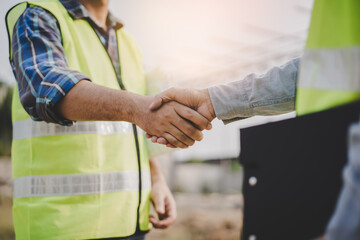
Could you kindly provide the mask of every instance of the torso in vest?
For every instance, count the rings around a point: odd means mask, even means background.
[[[139,133],[139,149],[137,149],[131,124],[126,122],[78,122],[71,127],[32,121],[21,105],[16,90],[13,101],[13,116],[14,136],[12,148],[12,154],[14,185],[14,222],[17,239],[88,239],[131,236],[137,231],[145,231],[149,230],[150,174],[145,138]],[[55,0],[47,1],[29,2],[30,6],[39,6],[51,12],[58,20],[62,36],[64,50],[70,69],[79,71],[87,76],[96,84],[120,90],[111,61],[96,34],[86,20],[73,20],[61,3]],[[123,83],[129,91],[145,94],[145,81],[142,65],[141,54],[132,38],[121,29],[117,33]],[[27,6],[25,2],[17,6],[10,11],[7,18],[9,29],[15,25],[17,19]],[[136,157],[139,152],[140,158]]]

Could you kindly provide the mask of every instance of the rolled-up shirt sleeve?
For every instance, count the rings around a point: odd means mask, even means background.
[[[226,123],[258,115],[262,115],[266,116],[271,115],[275,115],[289,112],[295,110],[295,106],[296,84],[300,58],[296,58],[279,67],[275,67],[271,69],[266,73],[262,75],[258,75],[252,74],[239,81],[232,82],[228,84],[214,86],[209,88],[209,93],[217,118]]]
[[[64,118],[56,112],[55,105],[81,80],[90,80],[88,77],[77,71],[69,69],[62,43],[62,39],[59,27],[56,18],[50,13],[39,7],[28,7],[17,22],[14,28],[12,42],[13,58],[11,63],[16,80],[18,85],[20,101],[26,111],[34,121],[42,121],[56,123],[63,125],[72,125],[73,122]]]

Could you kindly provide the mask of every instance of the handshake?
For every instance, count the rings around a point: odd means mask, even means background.
[[[167,147],[176,148],[186,148],[193,145],[197,141],[201,141],[203,137],[202,130],[206,129],[209,130],[212,128],[211,121],[216,117],[212,103],[207,89],[200,90],[196,89],[171,88],[153,97],[146,97],[146,102],[143,103],[142,109],[143,115],[139,116],[136,122],[146,132],[146,137],[152,140],[152,142],[166,145]]]

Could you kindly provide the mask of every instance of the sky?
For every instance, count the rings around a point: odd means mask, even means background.
[[[157,85],[163,88],[174,86],[203,88],[218,84],[239,80],[251,73],[262,73],[274,66],[279,65],[295,57],[301,56],[307,35],[313,0],[161,0],[110,0],[110,11],[118,17],[124,24],[125,28],[137,41],[143,53],[145,67],[148,78]],[[256,118],[238,122],[225,126],[219,121],[214,121],[214,130],[205,133],[205,139],[188,150],[180,151],[174,155],[176,159],[185,160],[191,158],[205,159],[233,157],[239,155],[239,137],[238,128],[271,120],[275,118]],[[8,61],[8,40],[4,20],[0,25],[0,80],[10,84],[15,83]],[[15,0],[0,1],[0,20],[4,18],[7,11],[10,7],[21,1]],[[284,117],[291,117],[294,113],[290,113]]]
[[[215,84],[237,80],[252,72],[261,73],[272,66],[283,63],[289,59],[300,55],[304,45],[308,28],[312,4],[312,0],[181,0],[147,0],[125,1],[111,1],[111,8],[124,23],[125,27],[136,39],[143,51],[145,66],[149,73],[165,72],[171,85],[188,85],[196,87],[204,87]]]

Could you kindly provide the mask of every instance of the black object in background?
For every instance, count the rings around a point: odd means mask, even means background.
[[[342,182],[342,170],[347,160],[347,138],[348,128],[352,122],[358,121],[360,110],[360,102],[350,104],[317,113],[282,121],[244,129],[241,130],[241,145],[240,162],[244,168],[244,178],[243,191],[245,204],[244,209],[244,220],[242,240],[304,240],[316,238],[323,234],[335,207]]]
[[[0,157],[3,156],[10,156],[11,151],[12,131],[11,113],[11,109],[12,95],[13,89],[5,84],[0,80]]]

